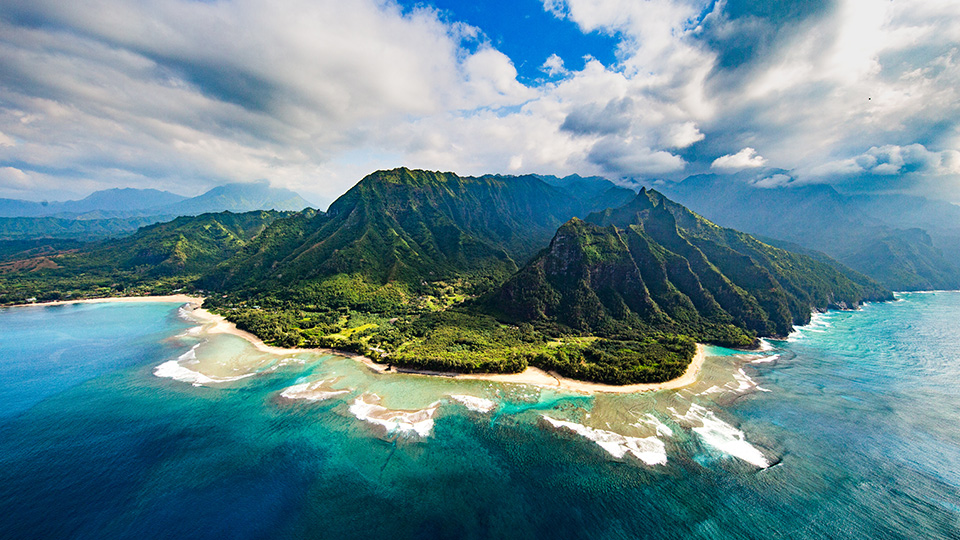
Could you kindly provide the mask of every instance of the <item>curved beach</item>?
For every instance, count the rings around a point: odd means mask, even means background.
[[[330,349],[289,349],[268,345],[254,334],[241,330],[222,316],[214,314],[202,308],[195,302],[190,302],[192,306],[191,311],[199,320],[211,326],[203,331],[213,334],[225,333],[244,338],[260,351],[279,355],[312,352],[334,354],[354,359],[363,363],[372,370],[381,373],[391,373],[414,376],[441,377],[465,380],[481,380],[494,382],[532,385],[586,393],[632,393],[681,388],[696,383],[706,355],[705,345],[697,343],[697,351],[689,366],[682,376],[665,382],[634,384],[622,386],[588,382],[572,379],[534,367],[528,367],[524,372],[508,374],[472,374],[419,370],[393,367],[388,369],[387,365],[375,362],[368,357],[358,354]]]
[[[442,377],[465,380],[482,380],[494,382],[540,386],[585,393],[634,393],[683,388],[696,382],[705,358],[705,345],[697,343],[697,352],[683,375],[675,379],[659,383],[645,383],[619,386],[581,381],[569,378],[534,367],[528,367],[524,372],[508,374],[471,374],[392,368],[374,361],[365,356],[340,350],[311,348],[285,348],[268,345],[255,335],[238,328],[224,317],[201,308],[204,298],[180,294],[170,295],[93,298],[17,305],[10,307],[63,305],[85,303],[159,302],[182,303],[189,306],[188,311],[205,326],[203,332],[210,334],[230,334],[244,339],[262,352],[279,355],[304,353],[308,352],[330,354],[351,358],[361,362],[375,372],[430,377]]]

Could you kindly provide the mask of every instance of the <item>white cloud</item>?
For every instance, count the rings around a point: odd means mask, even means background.
[[[854,157],[833,161],[812,169],[810,177],[870,175],[888,176],[912,173],[920,173],[931,177],[960,174],[960,152],[949,150],[939,152],[931,151],[921,144],[914,144],[905,146],[891,145],[875,146]]]
[[[58,178],[62,188],[79,192],[122,184],[163,187],[190,195],[217,182],[266,179],[316,198],[334,198],[361,176],[377,168],[403,165],[456,171],[465,174],[527,172],[675,178],[694,172],[770,166],[788,170],[799,181],[831,181],[863,174],[942,176],[960,173],[960,8],[956,0],[838,0],[832,12],[775,26],[754,50],[741,37],[768,24],[760,15],[731,19],[723,3],[695,0],[544,0],[544,7],[588,32],[597,31],[620,39],[615,66],[588,59],[582,70],[570,70],[553,54],[540,67],[549,80],[531,87],[518,82],[514,61],[486,42],[481,29],[446,20],[428,7],[404,11],[390,0],[309,0],[206,2],[179,0],[7,0],[0,7],[0,51],[0,164],[16,164],[38,187]],[[718,36],[729,38],[748,57],[742,64],[726,65]],[[46,24],[16,26],[15,20],[42,21]],[[732,147],[743,150],[712,160]]]
[[[767,160],[758,154],[756,150],[750,147],[746,147],[735,154],[729,154],[719,157],[712,162],[711,168],[723,171],[727,171],[731,172],[745,169],[763,167]]]
[[[14,167],[0,167],[0,189],[18,191],[29,189],[31,184],[29,175]]]
[[[664,141],[667,146],[674,148],[685,148],[705,138],[704,134],[700,132],[696,124],[690,121],[672,125],[667,130],[667,134]]]
[[[752,185],[759,188],[768,189],[776,188],[785,186],[793,182],[795,180],[787,174],[775,174],[770,176],[761,178],[750,183]]]
[[[556,54],[550,55],[541,67],[541,70],[550,76],[566,75],[568,72],[564,65],[563,60]]]

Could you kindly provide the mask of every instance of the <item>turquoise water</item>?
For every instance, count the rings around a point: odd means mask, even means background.
[[[353,360],[314,354],[272,355],[258,352],[234,336],[207,334],[170,304],[97,304],[0,310],[0,538],[865,538],[960,538],[960,356],[954,347],[960,332],[960,293],[903,294],[902,301],[823,315],[788,341],[753,356],[712,347],[700,382],[688,389],[627,396],[568,394],[526,386],[373,373]],[[480,413],[461,405],[451,394],[491,400],[494,410]],[[633,444],[648,460],[614,454]],[[290,391],[316,381],[315,394]],[[544,415],[572,426],[556,428]]]

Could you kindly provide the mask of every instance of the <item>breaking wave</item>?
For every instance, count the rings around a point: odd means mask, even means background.
[[[630,454],[648,465],[663,465],[667,463],[667,457],[664,443],[656,437],[649,437],[643,438],[626,436],[613,432],[588,427],[580,424],[555,419],[542,414],[543,419],[553,427],[559,429],[564,429],[593,441],[610,454],[618,459]]]
[[[482,413],[486,413],[491,411],[497,407],[496,402],[488,399],[468,395],[452,394],[449,397],[465,406],[469,410]]]
[[[696,404],[692,404],[686,414],[681,415],[671,408],[671,410],[678,419],[693,424],[701,424],[697,427],[692,427],[692,431],[697,434],[704,443],[720,452],[740,459],[761,468],[768,468],[771,464],[760,451],[746,441],[745,435],[742,431],[719,419],[714,412]]]
[[[349,410],[356,418],[385,428],[388,433],[398,433],[415,434],[421,437],[426,437],[431,433],[434,423],[433,417],[440,406],[440,402],[435,402],[423,409],[410,411],[400,410],[390,410],[380,405],[380,397],[375,394],[364,394],[359,396],[351,403]]]

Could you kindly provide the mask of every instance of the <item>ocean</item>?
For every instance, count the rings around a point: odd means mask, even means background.
[[[0,309],[0,539],[148,538],[600,538],[804,539],[809,538],[960,539],[960,292],[900,294],[897,302],[870,304],[860,311],[823,313],[784,341],[767,341],[763,351],[750,353],[710,347],[700,380],[689,388],[634,395],[582,395],[529,386],[372,372],[356,360],[315,353],[273,355],[259,352],[238,336],[207,333],[175,303],[110,303]]]

